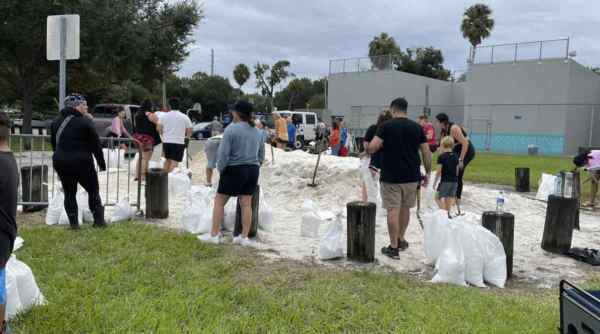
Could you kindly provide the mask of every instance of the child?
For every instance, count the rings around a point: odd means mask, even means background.
[[[450,219],[450,208],[454,205],[456,198],[456,194],[458,186],[458,168],[459,160],[457,155],[453,152],[454,140],[451,136],[446,136],[441,141],[441,153],[437,160],[437,167],[436,176],[434,184],[434,189],[437,188],[436,201],[440,209],[447,211]],[[437,184],[441,177],[441,183]]]

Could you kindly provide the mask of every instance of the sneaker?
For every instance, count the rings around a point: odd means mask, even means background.
[[[397,248],[392,248],[391,245],[390,246],[384,247],[381,250],[383,255],[385,255],[393,259],[399,259],[399,249]]]
[[[399,240],[398,243],[398,247],[399,251],[404,251],[409,248],[409,243],[405,240]]]
[[[253,240],[248,238],[241,238],[241,245],[247,247],[256,247],[257,242]]]
[[[242,238],[241,234],[233,238],[233,242],[231,242],[235,245],[241,245],[242,243],[243,238]]]
[[[220,235],[212,236],[211,233],[208,233],[198,236],[198,239],[203,242],[215,244],[220,244],[221,242],[221,240]]]

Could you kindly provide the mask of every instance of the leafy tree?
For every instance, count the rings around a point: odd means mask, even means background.
[[[322,94],[313,95],[306,104],[311,108],[309,109],[324,109],[325,107],[326,98],[324,93],[320,93]]]
[[[201,12],[195,0],[180,0],[176,2],[167,0],[108,1],[100,0],[30,1],[4,0],[0,2],[0,79],[7,88],[8,94],[19,97],[23,110],[24,133],[30,132],[34,105],[37,96],[43,93],[49,82],[55,81],[59,62],[47,62],[46,57],[46,16],[67,13],[78,13],[81,17],[81,60],[69,62],[68,91],[75,91],[89,96],[93,102],[110,93],[110,86],[130,80],[143,84],[149,91],[155,87],[157,79],[163,78],[165,73],[174,70],[187,54],[186,47],[192,42],[190,38],[193,28],[201,18]]]
[[[275,105],[280,109],[286,109],[291,110],[307,108],[307,105],[310,104],[311,108],[324,108],[324,99],[322,103],[317,99],[312,99],[316,96],[321,95],[324,97],[325,85],[325,79],[321,79],[313,81],[307,78],[303,78],[301,79],[294,79],[289,82],[288,86],[276,94],[275,99]],[[314,102],[311,104],[311,100]]]
[[[470,61],[473,62],[475,58],[476,47],[481,43],[483,39],[489,37],[496,21],[490,17],[492,15],[492,11],[486,4],[476,4],[465,10],[461,26],[461,31],[464,38],[468,39],[471,45],[472,45],[470,57]]]
[[[406,53],[401,58],[401,62],[397,66],[398,70],[423,76],[446,81],[450,79],[451,74],[449,70],[445,69],[443,66],[444,59],[441,50],[430,47],[420,48],[415,50],[407,49]]]
[[[287,70],[290,65],[290,62],[286,60],[280,60],[271,67],[266,64],[261,64],[260,62],[255,65],[254,72],[257,82],[257,86],[261,91],[262,94],[268,98],[269,112],[273,110],[273,100],[275,87],[284,81],[289,77],[294,75]]]
[[[203,111],[202,113],[206,120],[212,119],[215,116],[227,111],[229,105],[234,103],[236,95],[234,89],[231,85],[228,79],[220,76],[210,76],[199,71],[198,73],[194,74],[189,82],[189,91],[191,99],[195,102],[201,103]]]
[[[234,78],[240,89],[241,90],[243,85],[245,84],[250,77],[250,72],[248,67],[244,64],[238,64],[235,68],[233,72]]]
[[[374,37],[374,38],[369,44],[369,56],[374,67],[379,70],[390,69],[391,64],[391,60],[397,55],[403,54],[393,38],[386,33],[382,32],[379,36]]]

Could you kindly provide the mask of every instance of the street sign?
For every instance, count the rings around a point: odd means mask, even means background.
[[[65,60],[72,60],[79,59],[80,55],[80,15],[56,15],[54,16],[48,16],[47,21],[47,60],[51,61],[56,60],[60,60],[61,46],[61,22],[64,22],[65,26]]]

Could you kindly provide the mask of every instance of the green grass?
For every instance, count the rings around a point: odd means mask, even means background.
[[[17,253],[18,258],[30,265],[43,292],[49,301],[48,305],[35,308],[19,316],[11,325],[17,333],[318,333],[555,333],[558,322],[557,291],[527,291],[522,288],[503,290],[485,290],[426,283],[397,274],[337,269],[289,261],[274,261],[261,257],[255,251],[229,245],[217,246],[201,244],[195,237],[137,223],[126,223],[101,231],[87,227],[76,233],[65,229],[36,226],[23,228],[20,233],[26,241],[24,248]]]
[[[33,151],[51,151],[51,144],[49,141],[49,137],[41,137],[35,136],[31,137],[16,135],[10,135],[10,147],[12,152],[18,153],[24,151],[29,151],[32,146]]]
[[[514,186],[515,184],[515,168],[522,167],[530,167],[530,180],[532,190],[536,190],[542,173],[556,174],[562,170],[572,170],[575,166],[573,165],[571,157],[531,156],[523,155],[512,155],[485,153],[477,153],[476,157],[467,168],[465,175],[465,180],[470,182]],[[585,197],[589,197],[589,182],[582,187]],[[581,179],[582,183],[588,176],[587,172],[582,172]]]

